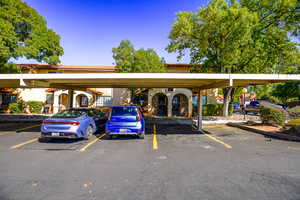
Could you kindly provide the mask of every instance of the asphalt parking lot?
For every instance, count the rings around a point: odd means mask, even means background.
[[[212,134],[199,134],[190,127],[178,126],[148,126],[146,136],[144,140],[128,137],[124,137],[109,139],[101,133],[88,140],[55,140],[45,143],[39,142],[39,124],[33,123],[1,123],[0,128],[0,200],[33,200],[37,199],[50,200],[94,200],[98,199],[105,200],[176,199],[174,200],[215,199],[237,200],[244,199],[300,200],[300,143],[278,140],[222,125],[204,127]]]

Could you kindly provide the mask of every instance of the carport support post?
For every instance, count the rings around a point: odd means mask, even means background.
[[[198,125],[198,131],[202,132],[202,98],[201,91],[199,88],[198,93],[198,122],[197,127]]]
[[[69,89],[68,92],[68,108],[73,108],[73,104],[74,90],[73,89]]]

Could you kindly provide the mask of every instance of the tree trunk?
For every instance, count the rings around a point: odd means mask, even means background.
[[[233,88],[224,88],[223,91],[223,96],[224,96],[223,100],[224,98],[223,103],[223,115],[224,117],[228,117],[229,103],[229,99],[232,89]]]
[[[233,103],[234,99],[235,91],[236,93],[236,88],[232,88],[231,92],[230,93],[230,103]]]

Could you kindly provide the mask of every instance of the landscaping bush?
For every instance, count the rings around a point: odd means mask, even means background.
[[[203,113],[202,111],[203,116],[222,116],[223,114],[223,104],[207,104],[203,105]],[[229,116],[232,115],[234,109],[233,104],[229,104],[229,110],[228,112]]]
[[[22,103],[11,103],[10,102],[9,107],[10,112],[16,114],[24,112],[23,111],[23,109],[24,107]]]
[[[263,124],[267,124],[284,126],[286,119],[287,118],[285,110],[281,108],[270,103],[269,103],[264,102],[260,104],[260,117]]]
[[[300,116],[300,106],[296,106],[298,107],[295,107],[288,109],[288,113],[294,118],[299,118]]]
[[[290,126],[300,126],[300,118],[295,118],[297,119],[293,119],[289,121],[287,125]]]
[[[42,112],[43,107],[44,103],[40,101],[28,101],[28,104],[30,113],[34,113],[38,114]]]

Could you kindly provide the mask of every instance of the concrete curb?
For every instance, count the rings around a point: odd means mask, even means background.
[[[270,137],[278,139],[287,140],[291,141],[300,142],[300,137],[288,135],[282,133],[274,132],[269,132],[252,128],[236,123],[228,123],[225,125],[238,128],[248,131],[264,135]]]

